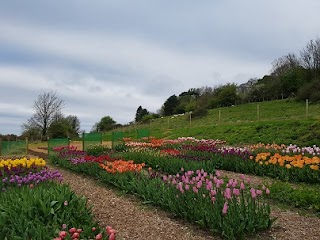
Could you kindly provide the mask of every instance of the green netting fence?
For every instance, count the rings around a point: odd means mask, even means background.
[[[89,147],[93,145],[102,144],[102,133],[83,133],[82,139],[83,143],[83,151],[86,151]]]
[[[137,129],[137,139],[149,139],[150,135],[150,129]]]
[[[26,155],[28,154],[27,149],[28,151],[28,142],[27,140],[9,141],[4,141],[0,140],[0,156],[5,156],[22,155]]]
[[[54,138],[52,139],[48,139],[48,156],[52,156],[53,155],[57,153],[52,149],[59,147],[64,147],[69,146],[69,139],[67,138]]]
[[[114,148],[117,144],[121,144],[123,143],[124,133],[125,132],[112,132],[112,148]]]

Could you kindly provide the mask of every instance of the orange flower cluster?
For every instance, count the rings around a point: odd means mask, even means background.
[[[314,170],[319,171],[320,159],[317,155],[311,158],[306,156],[300,155],[289,156],[287,155],[283,156],[278,153],[273,154],[272,157],[270,152],[266,153],[260,153],[255,157],[255,161],[265,165],[271,164],[276,165],[283,166],[289,169],[292,167],[302,168],[306,165],[309,165],[312,170]],[[253,157],[250,158],[253,159]]]
[[[100,167],[104,169],[109,173],[115,173],[132,172],[140,172],[145,165],[144,163],[140,164],[134,164],[134,162],[132,160],[128,161],[120,160],[116,160],[118,161],[111,162],[107,162],[107,164],[100,164]]]

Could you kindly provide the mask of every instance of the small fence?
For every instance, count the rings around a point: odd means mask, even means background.
[[[69,146],[70,142],[68,138],[56,138],[54,139],[48,139],[48,156],[51,156],[55,154],[54,148],[61,147],[65,147]]]
[[[102,144],[102,133],[83,133],[82,138],[82,142],[83,146],[82,147],[83,151],[86,151],[89,147],[93,145]]]
[[[0,156],[28,155],[28,139],[24,140],[14,141],[2,141],[0,138]],[[82,138],[82,150],[85,151],[91,146],[95,145],[102,144],[103,137],[102,133],[83,133]],[[48,138],[47,145],[48,152],[48,156],[51,156],[55,154],[54,149],[60,147],[70,147],[70,139],[66,138],[51,138],[53,139]],[[122,144],[124,141],[124,132],[112,132],[112,148],[119,144]],[[137,129],[136,136],[137,140],[142,140],[150,138],[150,129]]]
[[[150,137],[150,129],[137,129],[137,139],[149,139]]]
[[[125,132],[112,132],[112,147],[113,149],[116,145],[121,144],[123,143],[124,133]]]
[[[6,156],[23,155],[27,155],[28,153],[28,140],[26,139],[27,140],[9,141],[4,141],[0,140],[0,156]]]

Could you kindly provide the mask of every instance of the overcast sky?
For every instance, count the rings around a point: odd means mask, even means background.
[[[46,91],[54,90],[66,103],[63,113],[67,115],[76,115],[80,120],[82,129],[87,131],[104,116],[111,116],[116,122],[124,124],[134,120],[136,110],[140,105],[155,113],[169,96],[194,88],[205,86],[213,87],[220,84],[233,83],[241,84],[252,78],[260,78],[270,73],[272,60],[291,52],[298,53],[310,40],[320,37],[319,0],[197,0],[129,0],[125,1],[119,0],[110,1],[106,0],[27,0],[0,0],[0,134],[21,134],[21,124],[33,115],[33,103],[39,94]]]

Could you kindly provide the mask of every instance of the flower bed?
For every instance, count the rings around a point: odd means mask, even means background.
[[[124,191],[133,193],[139,196],[146,201],[163,208],[185,219],[198,224],[202,227],[210,230],[214,233],[218,233],[227,239],[243,238],[245,233],[252,233],[269,228],[273,221],[270,216],[270,208],[268,203],[261,196],[270,193],[267,189],[262,190],[251,188],[247,180],[240,181],[223,179],[221,175],[207,172],[202,169],[186,171],[179,169],[183,171],[170,176],[165,175],[150,168],[146,171],[141,171],[145,163],[136,163],[133,161],[129,161],[124,164],[130,164],[136,167],[129,167],[125,165],[125,169],[130,169],[130,171],[117,171],[119,170],[106,171],[105,166],[110,163],[100,164],[93,162],[89,162],[74,164],[69,160],[68,156],[61,157],[53,156],[52,161],[61,166],[74,171],[84,173],[95,177],[106,183],[111,184]],[[116,160],[112,162],[113,167],[119,162],[121,166],[126,161],[120,160]],[[172,166],[172,162],[168,162],[168,168]]]
[[[4,159],[0,160],[0,187],[3,191],[0,195],[0,239],[79,239],[79,237],[87,239],[115,239],[115,230],[107,229],[101,229],[93,219],[91,209],[86,206],[86,199],[75,195],[67,185],[61,185],[62,176],[59,171],[53,171],[48,169],[44,160],[40,158],[15,158],[13,159]],[[65,231],[69,229],[69,232]]]

